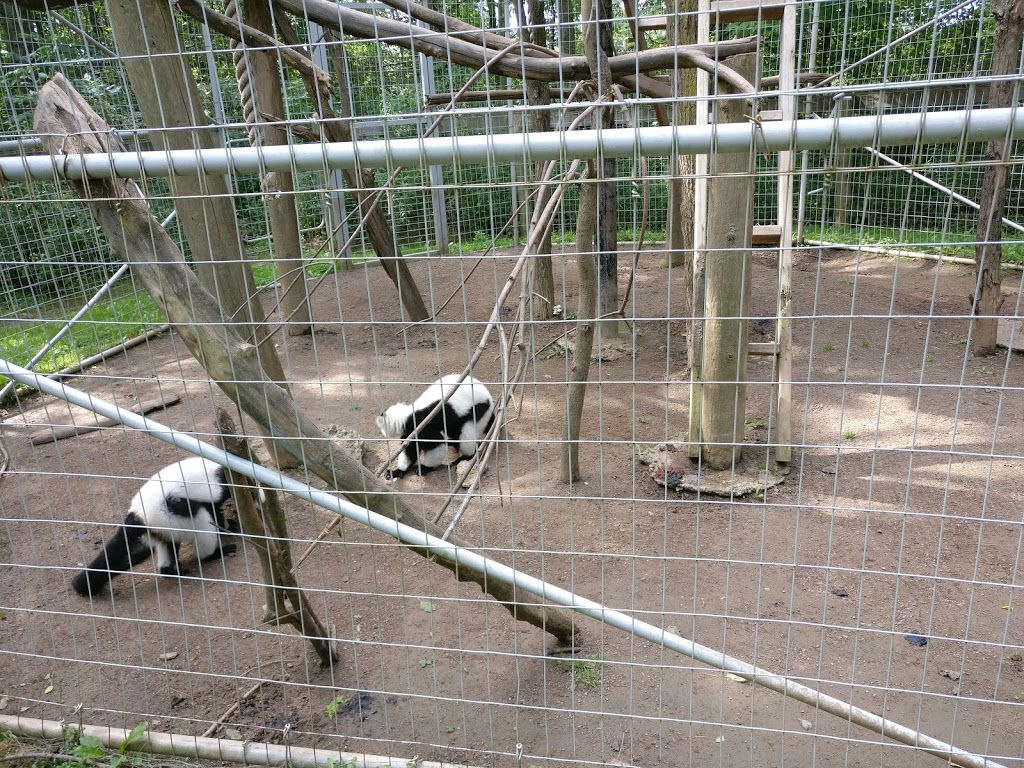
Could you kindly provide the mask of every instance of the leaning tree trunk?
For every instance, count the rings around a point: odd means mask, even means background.
[[[595,182],[585,180],[580,188],[577,230],[577,254],[579,278],[579,303],[576,331],[576,342],[573,348],[567,393],[566,430],[561,459],[561,476],[563,482],[570,485],[580,478],[578,448],[582,417],[594,340],[598,301],[598,256],[594,253],[596,221],[598,202],[598,188]]]
[[[987,144],[987,162],[978,209],[976,260],[976,290],[973,305],[974,314],[973,345],[975,355],[984,356],[995,354],[999,312],[1002,304],[1001,287],[1001,232],[1010,167],[1008,162],[1012,147],[1011,142],[995,139]],[[996,20],[991,74],[995,77],[1018,75],[1024,23],[1024,0],[992,0],[992,12]],[[992,81],[988,94],[988,108],[1006,108],[1017,102],[1019,91],[1019,78]]]
[[[281,317],[288,335],[304,335],[312,332],[312,320],[306,283],[298,216],[295,205],[293,174],[289,171],[272,171],[263,174],[262,183],[267,209],[280,288],[279,304]],[[252,146],[276,146],[288,144],[288,136],[282,122],[286,117],[282,85],[277,57],[272,52],[254,51],[237,41],[231,46],[243,110]],[[239,9],[237,0],[229,0],[224,7],[226,15],[233,18],[242,17],[247,25],[268,34],[274,34],[272,11],[267,0],[245,0],[243,9]]]
[[[150,132],[150,141],[158,148],[166,150],[214,149],[217,145],[215,132],[201,128],[208,124],[189,65],[178,46],[177,29],[167,3],[156,0],[110,0],[107,7],[117,47],[137,101]],[[270,379],[285,385],[286,377],[268,331],[262,306],[252,298],[256,293],[254,280],[245,260],[234,204],[223,175],[174,176],[168,177],[175,207],[203,284],[210,287],[228,317],[257,348],[261,365]],[[286,454],[279,453],[271,439],[266,443],[279,469],[298,465]]]
[[[268,378],[251,343],[237,332],[234,324],[226,322],[221,306],[186,265],[179,249],[153,217],[136,184],[128,179],[88,179],[71,182],[100,226],[116,254],[132,264],[133,271],[165,313],[192,354],[200,361],[210,378],[249,416],[274,437],[278,445],[352,502],[441,539],[446,532],[426,520],[358,462],[324,437],[322,431],[298,409],[284,388]],[[33,129],[44,139],[47,151],[57,156],[112,151],[111,130],[59,73],[41,89]],[[520,602],[515,587],[497,583],[481,572],[472,572],[417,545],[407,545],[411,550],[454,572],[459,581],[472,581],[505,606],[513,616],[548,631],[564,643],[572,644],[576,629],[572,618],[561,611]],[[471,548],[467,542],[448,535],[447,542],[457,548]]]

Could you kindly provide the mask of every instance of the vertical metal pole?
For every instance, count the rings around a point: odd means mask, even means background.
[[[444,254],[448,252],[449,237],[446,210],[446,204],[442,165],[430,165],[428,171],[436,247],[439,254]],[[432,57],[419,53],[422,89],[424,97],[436,93],[435,80],[433,67],[434,61]],[[437,134],[436,130],[431,134],[426,137]],[[427,27],[422,22],[418,26]]]
[[[802,150],[801,155],[801,164],[799,196],[796,223],[796,233],[794,242],[802,243],[804,239],[804,228],[806,207],[809,154],[808,150]],[[816,70],[817,47],[820,23],[820,3],[814,2],[812,6],[812,17],[808,55],[808,72],[813,74]],[[807,97],[806,110],[810,112],[811,97]]]
[[[227,138],[224,126],[226,122],[226,112],[224,106],[223,96],[218,76],[211,35],[208,25],[204,22],[201,26],[204,44],[206,62],[210,77],[211,91],[213,104],[214,120],[218,127],[217,134],[219,144],[222,148],[227,146]],[[224,178],[227,189],[232,190],[232,183],[230,174],[225,174]]]

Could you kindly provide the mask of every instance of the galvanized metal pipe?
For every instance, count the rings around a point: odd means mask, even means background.
[[[411,545],[429,550],[435,556],[531,594],[647,640],[713,667],[732,673],[819,710],[829,713],[903,744],[911,746],[965,768],[1004,768],[1001,764],[971,753],[781,676],[674,634],[485,557],[476,552],[454,546],[438,538],[276,472],[234,456],[186,434],[70,387],[58,384],[0,358],[0,373],[39,390],[151,435],[160,440],[209,459],[268,487],[281,490]]]
[[[461,763],[425,761],[394,757],[389,757],[286,745],[148,731],[128,745],[128,750],[178,757],[187,757],[257,766],[293,766],[297,768],[327,768],[345,766],[360,768],[393,768],[414,764],[419,768],[469,768]],[[130,732],[121,728],[70,723],[20,715],[0,715],[0,729],[24,736],[48,739],[63,739],[66,727],[80,728],[81,735],[98,738],[108,749],[119,750],[126,742]]]
[[[794,151],[825,148],[953,143],[1024,137],[1024,110],[1012,108],[959,110],[941,112],[849,117],[831,121],[812,119],[743,124],[610,129],[522,134],[439,137],[260,147],[234,147],[191,150],[130,152],[60,156],[40,155],[0,158],[0,179],[7,181],[126,177],[241,173],[273,171],[307,171],[340,168],[388,168],[437,164],[516,162],[573,158],[649,156],[717,153]]]

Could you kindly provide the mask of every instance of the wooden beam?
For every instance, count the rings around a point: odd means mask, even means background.
[[[757,246],[763,246],[776,247],[780,244],[781,232],[781,226],[777,225],[755,225],[752,229],[752,245]]]
[[[786,0],[719,0],[711,3],[711,18],[712,26],[716,23],[726,23],[746,21],[769,20],[775,21],[782,18]],[[663,15],[643,17],[638,20],[638,28],[640,32],[665,31],[667,26],[667,16]]]

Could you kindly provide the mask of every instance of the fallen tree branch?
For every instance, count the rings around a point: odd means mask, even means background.
[[[94,422],[86,424],[71,424],[55,425],[30,433],[29,438],[30,444],[34,446],[57,441],[78,435],[85,434],[118,424],[116,420],[105,418],[97,418]],[[142,415],[149,413],[158,408],[167,408],[181,401],[179,395],[170,395],[166,397],[142,402],[127,410]]]

